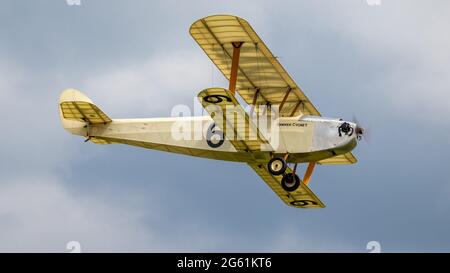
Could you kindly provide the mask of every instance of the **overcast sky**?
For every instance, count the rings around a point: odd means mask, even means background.
[[[108,251],[301,251],[366,252],[367,241],[379,241],[383,251],[450,251],[450,122],[450,36],[448,32],[450,1],[381,0],[381,6],[370,6],[363,0],[333,1],[143,1],[81,0],[81,6],[68,6],[65,0],[16,1],[6,0],[0,6],[0,115],[2,119],[0,139],[0,251],[66,252],[66,242],[79,241],[85,252]],[[153,117],[169,116],[174,105],[181,104],[192,106],[198,91],[211,86],[227,86],[226,82],[188,33],[191,22],[208,15],[226,13],[246,18],[323,115],[350,119],[354,114],[371,132],[370,143],[360,142],[354,153],[359,160],[358,164],[346,166],[318,166],[309,185],[328,207],[321,210],[304,210],[287,207],[246,164],[208,160],[120,145],[95,145],[62,130],[58,114],[58,96],[62,90],[71,87],[82,90],[112,118]]]

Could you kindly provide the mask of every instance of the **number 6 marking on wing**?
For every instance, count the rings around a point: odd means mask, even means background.
[[[224,142],[224,134],[221,130],[215,129],[216,125],[217,124],[213,123],[209,126],[206,136],[206,140],[208,145],[212,148],[217,148],[221,146]],[[218,142],[214,143],[212,139],[213,136],[219,136],[219,138]]]
[[[210,103],[214,104],[218,104],[224,101],[225,99],[228,103],[229,102],[233,101],[227,96],[218,94],[214,94],[212,95],[208,95],[203,98],[204,101]]]
[[[291,205],[295,206],[302,207],[310,205],[318,205],[318,203],[312,200],[296,200],[291,202]]]

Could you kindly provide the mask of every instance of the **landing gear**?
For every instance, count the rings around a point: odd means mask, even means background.
[[[288,166],[287,165],[288,154],[286,154],[284,158],[280,157],[275,157],[271,159],[268,163],[268,170],[270,174],[275,175],[283,175],[281,181],[281,185],[284,190],[288,192],[292,192],[297,190],[300,186],[302,181],[297,174],[297,163],[295,163],[293,169],[286,172]],[[304,176],[303,183],[307,185],[312,174],[314,167],[316,163],[314,162],[310,162]]]
[[[288,192],[291,192],[297,190],[300,185],[300,179],[297,174],[293,173],[288,173],[284,175],[281,181],[281,185],[284,190]]]
[[[279,157],[275,157],[271,159],[268,164],[268,168],[269,172],[273,175],[279,175],[284,174],[287,168],[287,164],[285,160],[283,158]]]

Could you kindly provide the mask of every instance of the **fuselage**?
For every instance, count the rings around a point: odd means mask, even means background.
[[[110,143],[121,143],[151,149],[207,158],[230,161],[251,162],[262,160],[266,160],[268,155],[289,155],[287,162],[304,162],[317,161],[349,152],[357,145],[356,124],[337,119],[312,116],[290,117],[281,117],[271,124],[263,134],[269,141],[272,148],[250,153],[236,150],[226,135],[223,139],[215,140],[211,139],[210,131],[214,122],[209,116],[200,116],[198,117],[179,117],[136,119],[114,119],[111,123],[86,126],[84,122],[62,119],[64,128],[73,134],[84,136],[88,135],[95,138],[105,140]],[[350,130],[343,132],[340,128],[346,122]]]

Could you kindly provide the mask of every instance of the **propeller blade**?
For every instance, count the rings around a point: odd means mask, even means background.
[[[362,125],[357,118],[355,114],[353,114],[352,117],[352,123],[353,121],[356,125],[356,132],[360,138],[365,140],[368,143],[370,143],[370,129],[362,126]]]

